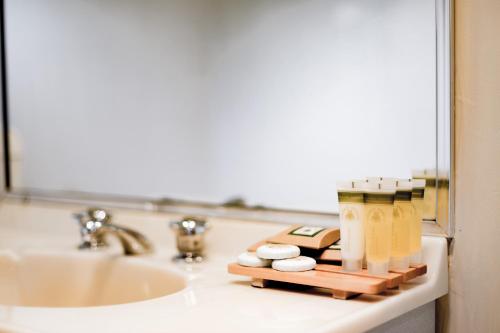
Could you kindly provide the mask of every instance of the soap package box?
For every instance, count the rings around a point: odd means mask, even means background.
[[[249,247],[247,251],[255,251],[259,246],[267,243],[286,244],[290,244],[298,246],[302,248],[317,250],[319,250],[327,248],[336,242],[340,239],[340,229],[336,227],[326,228],[328,227],[318,227],[298,225],[294,225],[276,235],[259,242]]]

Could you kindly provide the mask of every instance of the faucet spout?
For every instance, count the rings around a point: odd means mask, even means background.
[[[140,233],[131,229],[122,226],[114,225],[105,225],[101,227],[99,232],[103,234],[103,236],[106,234],[111,234],[116,236],[119,240],[123,248],[125,255],[139,255],[144,254],[151,253],[153,249],[152,245],[146,237]]]

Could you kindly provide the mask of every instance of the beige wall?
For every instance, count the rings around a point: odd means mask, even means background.
[[[456,63],[456,191],[456,234],[450,250],[450,293],[448,299],[448,311],[444,321],[445,332],[459,333],[464,332],[500,332],[500,0],[455,0],[456,13],[455,19],[456,29],[455,41]]]

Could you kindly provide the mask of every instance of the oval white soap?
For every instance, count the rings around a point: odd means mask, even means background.
[[[267,267],[271,266],[272,261],[268,259],[264,259],[260,258],[254,253],[249,252],[245,252],[245,253],[240,254],[237,259],[238,264],[243,265],[241,266],[256,267]]]
[[[272,261],[272,268],[279,271],[290,272],[295,272],[306,271],[314,269],[316,265],[316,261],[312,257],[300,256],[298,257],[289,259],[277,260]]]
[[[257,248],[257,256],[264,259],[285,259],[297,257],[300,255],[300,248],[294,245],[280,244],[265,244]]]

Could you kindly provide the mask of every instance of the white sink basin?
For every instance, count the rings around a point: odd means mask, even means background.
[[[81,253],[64,255],[48,254],[29,254],[18,256],[8,252],[0,255],[0,304],[18,306],[43,307],[83,307],[120,304],[141,301],[159,297],[174,293],[185,288],[186,284],[182,276],[158,265],[152,264],[138,258],[132,258],[120,256],[104,256],[99,254]]]

